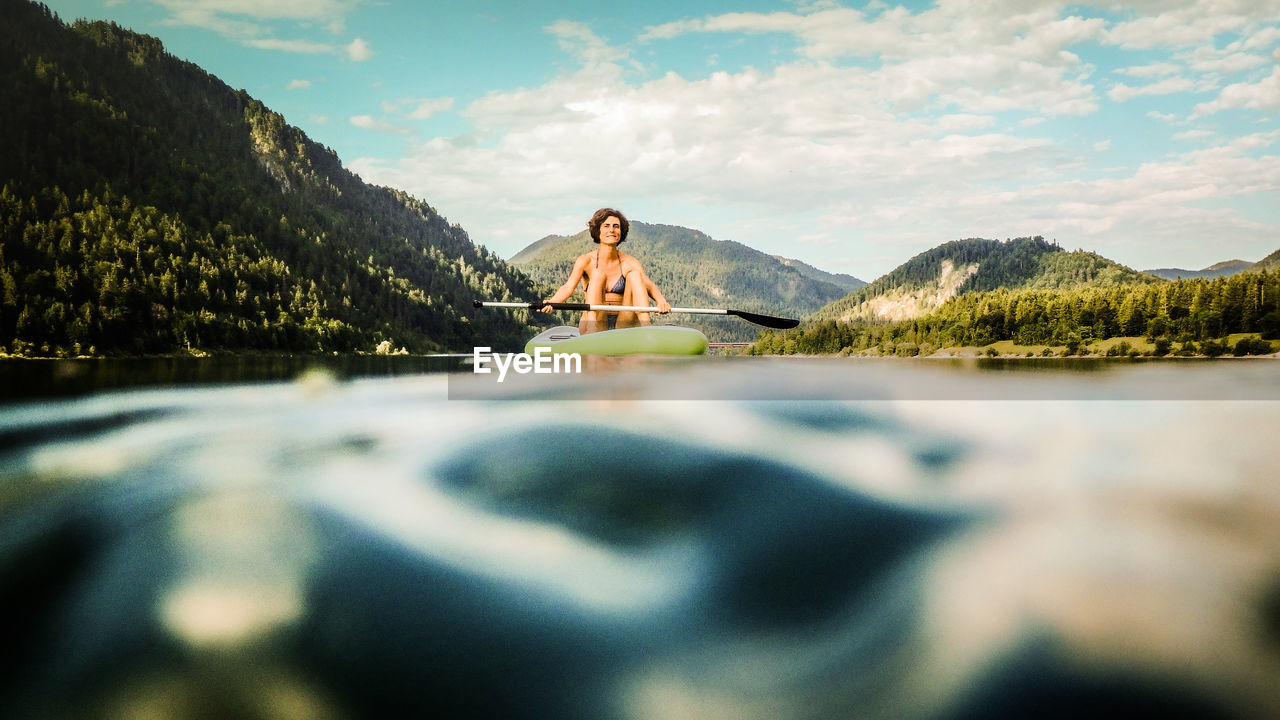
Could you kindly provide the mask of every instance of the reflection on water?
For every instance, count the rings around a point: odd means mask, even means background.
[[[1271,718],[1280,711],[1280,487],[1272,480],[1280,457],[1280,405],[1273,401],[1026,400],[1061,395],[1062,374],[1005,373],[919,363],[607,363],[585,376],[558,379],[553,403],[531,377],[494,401],[453,399],[468,373],[203,387],[96,394],[74,400],[0,406],[0,612],[7,622],[0,704],[1,717],[595,718],[989,718],[1131,716]],[[1240,363],[1203,376],[1199,365],[1159,366],[1159,385],[1217,382],[1224,395],[1246,396],[1236,386],[1266,385],[1273,365]],[[948,401],[893,398],[916,384],[940,388],[939,376],[961,389]],[[839,388],[880,385],[891,402],[841,399]],[[1101,369],[1070,381],[1082,389],[1128,377]],[[1017,402],[973,400],[1005,382],[1017,385]],[[652,400],[702,392],[705,400]]]

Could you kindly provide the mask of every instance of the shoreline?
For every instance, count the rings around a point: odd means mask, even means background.
[[[1043,356],[1039,355],[1029,356],[1017,354],[937,354],[910,356],[900,356],[892,354],[862,354],[858,353],[844,354],[775,354],[759,355],[754,357],[783,358],[791,357],[813,359],[883,360],[917,361],[938,360],[1012,360],[1035,361],[1089,360],[1140,361],[1253,360],[1255,359],[1272,360],[1280,359],[1280,352],[1270,354],[1237,356],[1228,354],[1216,356],[1200,355],[1130,356],[1109,356],[1098,354],[1062,356],[1058,355]]]

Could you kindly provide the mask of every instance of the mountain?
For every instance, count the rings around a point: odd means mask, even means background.
[[[314,142],[260,102],[193,65],[169,55],[158,40],[109,23],[77,21],[69,26],[46,8],[21,0],[0,0],[0,123],[6,139],[0,157],[0,350],[21,354],[141,354],[200,349],[290,351],[372,351],[380,342],[421,352],[486,345],[516,349],[532,329],[515,313],[477,312],[472,299],[528,297],[534,290],[531,280],[473,241],[426,203],[394,189],[370,186],[343,167],[333,151]]]
[[[774,255],[773,257],[786,266],[794,268],[807,277],[836,285],[847,292],[851,292],[865,286],[867,282],[853,276],[841,273],[829,273],[820,269],[797,260]]]
[[[1175,280],[1181,278],[1211,278],[1229,276],[1251,269],[1256,263],[1240,260],[1230,260],[1217,263],[1197,271],[1174,268],[1162,268],[1143,271],[1146,273],[1170,280]]]
[[[848,293],[843,281],[825,280],[821,271],[768,255],[737,242],[716,240],[697,230],[675,226],[631,221],[629,235],[620,249],[636,257],[672,305],[688,307],[723,307],[770,314],[802,317]],[[551,235],[538,240],[511,257],[509,262],[543,285],[543,298],[565,281],[575,257],[596,247],[586,230],[571,236]],[[679,318],[679,324],[702,328],[714,341],[746,341],[754,338],[759,329],[738,319],[692,315]]]
[[[1280,250],[1277,250],[1251,266],[1248,270],[1253,271],[1269,270],[1273,271],[1280,270]]]
[[[1158,278],[1138,272],[1083,250],[1067,252],[1057,245],[1038,236],[1003,241],[977,238],[949,242],[915,256],[886,275],[815,312],[809,319],[816,321],[837,320],[901,321],[924,316],[936,310],[949,300],[962,294],[1000,289],[1061,289],[1088,286],[1100,288],[1162,282]]]

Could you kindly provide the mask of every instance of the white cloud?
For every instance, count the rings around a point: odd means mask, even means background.
[[[1258,23],[1274,22],[1280,18],[1280,8],[1273,2],[1258,2],[1254,0],[1125,0],[1115,3],[1114,10],[1130,10],[1140,15],[1132,20],[1117,23],[1108,29],[1103,36],[1106,42],[1130,49],[1179,48],[1211,46],[1218,35],[1245,30]]]
[[[1200,47],[1186,54],[1187,62],[1191,69],[1203,73],[1224,73],[1228,74],[1240,72],[1264,65],[1268,62],[1266,58],[1248,53],[1234,52],[1224,52],[1212,47]]]
[[[263,38],[243,38],[241,42],[246,46],[269,50],[274,50],[302,54],[328,54],[334,52],[333,45],[302,40],[290,40],[275,38],[265,37]]]
[[[343,48],[350,59],[354,61],[359,62],[370,60],[374,54],[366,41],[361,38],[357,38]]]
[[[1185,124],[1185,119],[1177,114],[1169,113],[1164,113],[1157,111],[1149,111],[1146,116],[1171,125]]]
[[[629,54],[626,48],[612,45],[606,40],[597,35],[584,23],[566,20],[561,20],[543,29],[555,37],[561,49],[579,60],[585,72],[613,72],[616,68],[615,64],[626,60]]]
[[[1280,40],[1280,28],[1274,27],[1265,27],[1250,35],[1248,39],[1243,42],[1242,49],[1247,50],[1261,50]]]
[[[848,201],[821,220],[825,224],[903,239],[918,237],[922,244],[932,245],[943,239],[972,236],[1001,237],[1021,233],[1043,234],[1070,247],[1106,248],[1105,254],[1122,262],[1143,266],[1143,258],[1161,258],[1195,251],[1204,241],[1262,233],[1268,226],[1241,217],[1222,204],[1239,197],[1268,197],[1280,192],[1280,165],[1273,157],[1257,156],[1257,150],[1273,146],[1279,133],[1273,132],[1243,138],[1143,165],[1121,177],[1092,180],[1063,180],[1025,184],[1011,191],[987,192],[964,182],[902,197],[899,202],[871,204]]]
[[[875,3],[859,9],[806,6],[793,12],[724,14],[652,26],[638,38],[604,39],[582,23],[562,21],[544,28],[578,64],[540,86],[492,92],[455,108],[449,99],[388,103],[383,112],[405,118],[453,110],[472,125],[466,133],[414,142],[399,159],[360,158],[350,164],[361,176],[423,196],[465,226],[476,240],[507,255],[547,232],[572,232],[597,205],[621,205],[639,219],[670,222],[682,212],[696,213],[705,231],[782,254],[793,241],[817,251],[836,239],[841,258],[875,240],[927,247],[955,237],[1057,234],[1065,243],[1125,251],[1157,253],[1161,244],[1259,229],[1223,203],[1280,189],[1270,135],[1255,136],[1253,148],[1226,139],[1191,153],[1170,152],[1139,167],[1097,168],[1096,163],[1116,145],[1105,137],[1069,138],[1061,126],[1108,110],[1107,123],[1126,113],[1115,104],[1142,96],[1161,96],[1179,111],[1146,114],[1171,125],[1186,124],[1192,103],[1176,94],[1215,90],[1246,66],[1246,44],[1256,54],[1272,42],[1246,9],[1226,20],[1184,0],[1171,11],[1163,0],[1128,2],[1137,20],[1109,23],[1101,18],[1059,17],[1082,8],[1053,0],[1028,6],[1020,0],[943,0],[921,12]],[[667,41],[691,33],[728,36],[782,32],[798,42],[796,55],[771,66],[685,77],[672,73],[652,78],[628,71],[633,45],[644,42],[659,57]],[[1096,68],[1079,57],[1090,45],[1132,43],[1143,27],[1161,31],[1141,64],[1110,70],[1135,84],[1098,82]],[[1201,115],[1230,107],[1275,107],[1280,75],[1264,81],[1228,85]],[[1169,18],[1190,22],[1211,53],[1186,43]],[[1213,144],[1216,136],[1186,133],[1180,139]],[[385,122],[362,115],[363,128],[385,130]],[[1216,27],[1235,27],[1233,36],[1203,35]],[[861,277],[881,269],[841,267]],[[1168,138],[1151,138],[1151,147],[1167,148]],[[1130,25],[1145,18],[1163,18],[1160,24]]]
[[[1189,79],[1181,77],[1174,77],[1141,86],[1131,87],[1122,83],[1115,85],[1107,94],[1109,98],[1117,102],[1123,102],[1136,97],[1163,95],[1184,92],[1190,92],[1196,90],[1197,84]]]
[[[987,12],[976,12],[964,3],[943,2],[933,9],[914,15],[899,6],[872,19],[858,10],[843,8],[808,13],[734,13],[649,27],[638,40],[652,43],[693,33],[780,33],[794,36],[801,44],[799,54],[822,64],[850,58],[875,58],[882,64],[875,78],[882,83],[883,96],[905,108],[916,109],[929,105],[952,106],[979,113],[1028,108],[1049,114],[1082,115],[1097,110],[1096,97],[1085,77],[1087,70],[1078,56],[1066,50],[1069,45],[1100,37],[1103,29],[1102,19],[1056,18],[1056,8],[1049,5],[1027,10],[1024,3],[1006,0]]]
[[[1269,76],[1255,83],[1238,83],[1226,86],[1215,100],[1197,105],[1194,110],[1195,116],[1205,116],[1225,110],[1243,108],[1262,110],[1280,110],[1280,67],[1275,67]]]
[[[286,87],[287,90],[308,89],[312,87],[312,83],[310,81],[303,79],[294,79]]]
[[[417,102],[413,110],[405,116],[410,119],[421,120],[427,119],[436,114],[448,111],[452,109],[454,105],[454,98],[438,98],[422,100]]]
[[[1201,140],[1214,137],[1215,133],[1208,130],[1191,130],[1173,135],[1173,138],[1177,140]]]
[[[1116,73],[1140,78],[1161,76],[1179,74],[1184,68],[1176,63],[1166,62],[1160,62],[1147,65],[1139,66],[1134,66],[1117,69]]]
[[[276,19],[305,20],[326,20],[347,15],[358,3],[354,0],[273,0],[266,2],[259,0],[152,0],[174,13],[197,13],[211,15],[234,15],[267,20]]]
[[[415,130],[410,127],[400,126],[394,125],[368,115],[356,115],[349,119],[350,124],[361,129],[385,133],[402,134],[412,134]]]
[[[163,24],[197,27],[212,31],[249,47],[301,54],[334,54],[346,51],[356,60],[368,59],[367,55],[359,58],[353,48],[361,39],[346,47],[328,42],[302,38],[297,35],[318,24],[332,34],[342,32],[345,17],[359,4],[360,0],[273,0],[266,2],[259,0],[150,0],[169,12]],[[295,37],[281,37],[285,32]],[[369,53],[365,46],[359,53]]]

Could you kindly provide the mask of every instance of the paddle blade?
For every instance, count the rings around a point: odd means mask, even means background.
[[[754,324],[776,329],[789,329],[797,327],[801,321],[797,319],[778,317],[754,313],[738,310],[729,310],[728,314],[736,316]]]

